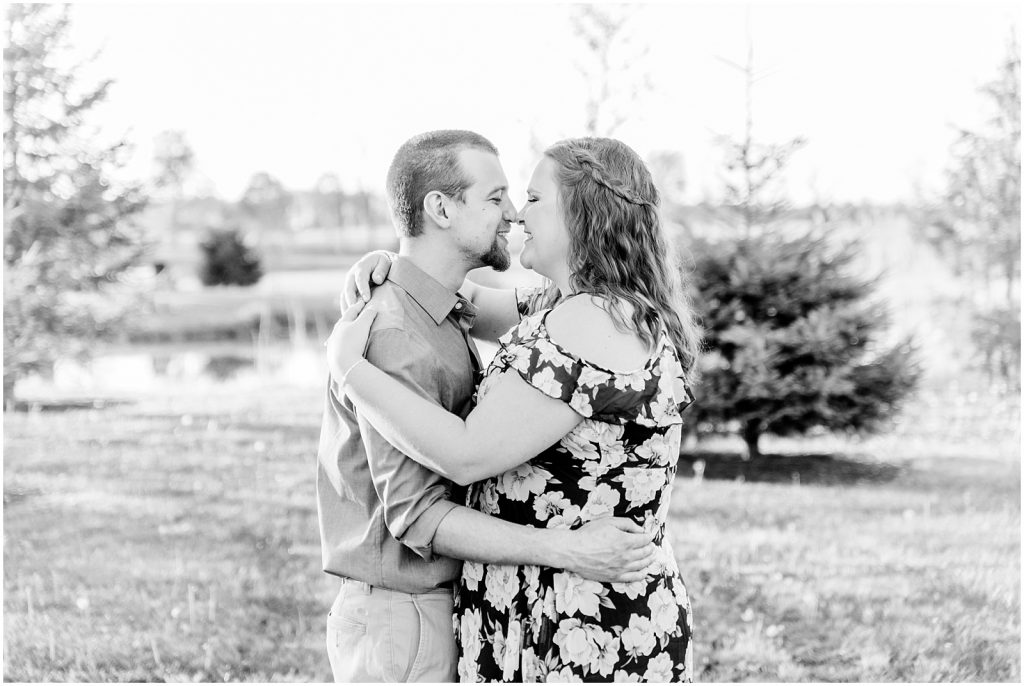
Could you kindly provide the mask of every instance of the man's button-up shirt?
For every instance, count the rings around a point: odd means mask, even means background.
[[[348,398],[340,395],[333,380],[329,383],[318,454],[317,493],[324,571],[403,592],[420,593],[449,585],[460,573],[461,561],[432,555],[432,539],[441,520],[462,498],[461,489],[412,460],[385,440],[357,411]],[[399,257],[392,265],[386,282],[373,291],[372,300],[381,311],[373,322],[365,355],[369,361],[421,396],[464,418],[471,410],[478,367],[476,351],[461,320],[475,316],[473,305],[426,274],[407,258]]]

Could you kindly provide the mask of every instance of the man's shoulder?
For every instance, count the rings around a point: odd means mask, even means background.
[[[410,316],[410,308],[417,306],[404,289],[388,281],[373,290],[370,304],[379,311],[370,327],[366,356],[377,366],[409,363],[414,359],[431,358],[435,356],[435,352],[421,331],[415,316]]]
[[[373,289],[369,304],[379,311],[371,326],[370,335],[385,331],[406,331],[409,327],[407,309],[410,299],[406,291],[389,281],[387,281]]]

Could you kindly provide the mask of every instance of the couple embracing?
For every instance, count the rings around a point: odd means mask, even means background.
[[[398,149],[387,175],[387,193],[400,241],[399,254],[370,253],[350,271],[343,296],[347,306],[328,343],[330,378],[319,450],[317,487],[324,569],[342,580],[327,621],[327,648],[336,681],[684,681],[692,679],[691,612],[666,529],[681,434],[681,412],[692,400],[687,384],[699,347],[699,332],[683,295],[657,211],[659,196],[647,168],[631,148],[613,139],[588,138],[559,141],[545,152],[531,178],[525,205],[517,213],[494,145],[468,131],[435,131],[415,137]],[[547,278],[546,288],[505,290],[481,287],[465,278],[469,270],[486,265],[502,272],[510,265],[507,234],[514,221],[526,230],[521,264]],[[472,338],[497,342],[499,350],[485,370]]]

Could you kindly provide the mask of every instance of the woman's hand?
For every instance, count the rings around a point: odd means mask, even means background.
[[[331,334],[326,343],[328,364],[332,378],[342,387],[348,372],[362,359],[367,343],[371,326],[378,311],[374,306],[367,306],[365,301],[358,299],[346,309],[342,317],[337,321]]]
[[[343,313],[354,303],[360,299],[365,302],[369,301],[372,287],[384,283],[391,266],[393,253],[381,250],[367,253],[355,263],[346,276],[345,283],[340,298],[340,309]]]

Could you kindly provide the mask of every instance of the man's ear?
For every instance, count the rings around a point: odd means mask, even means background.
[[[431,191],[425,195],[423,205],[425,213],[429,219],[442,228],[448,228],[451,224],[451,212],[452,208],[450,199],[445,195],[439,191]]]

